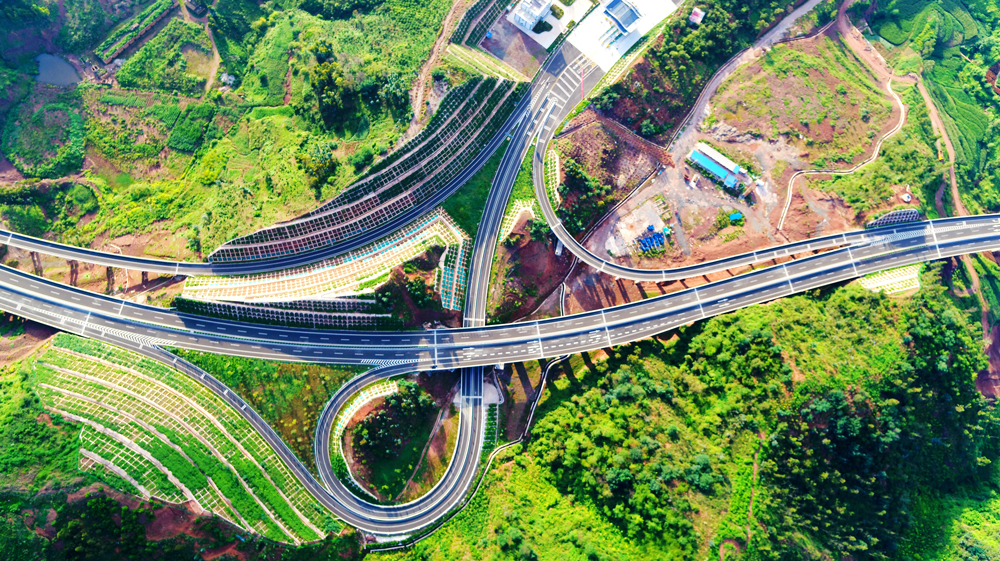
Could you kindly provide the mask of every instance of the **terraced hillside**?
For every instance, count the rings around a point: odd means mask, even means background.
[[[491,78],[473,79],[452,91],[426,129],[398,151],[373,167],[370,175],[324,205],[300,218],[230,241],[210,255],[215,262],[258,260],[311,251],[351,237],[387,222],[430,198],[458,176],[492,138],[511,114],[527,88],[527,84]]]
[[[45,407],[83,425],[80,440],[80,469],[93,472],[120,490],[146,498],[155,497],[171,503],[185,503],[194,511],[214,514],[274,541],[297,544],[321,539],[328,533],[342,528],[306,491],[252,427],[228,405],[192,378],[151,359],[105,344],[61,333],[34,363],[37,391]]]

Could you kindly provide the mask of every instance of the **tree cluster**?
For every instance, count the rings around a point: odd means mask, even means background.
[[[367,457],[388,459],[396,457],[422,419],[434,410],[435,404],[431,396],[422,390],[413,380],[398,381],[398,391],[386,398],[383,406],[368,415],[352,429],[352,441],[354,448]]]

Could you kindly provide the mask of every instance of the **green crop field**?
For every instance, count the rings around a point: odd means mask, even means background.
[[[39,396],[48,408],[80,418],[97,431],[85,434],[80,446],[121,469],[139,485],[125,491],[136,493],[142,488],[171,502],[180,502],[191,496],[219,515],[277,541],[314,540],[339,526],[314,503],[311,497],[248,423],[236,412],[196,381],[159,363],[113,347],[67,335],[59,335],[54,346],[40,355],[34,367]],[[207,484],[207,477],[212,479],[215,486]]]
[[[945,125],[946,132],[955,149],[958,177],[962,190],[962,200],[971,212],[1000,211],[1000,172],[990,163],[1000,157],[1000,149],[990,139],[1000,105],[1000,97],[984,79],[986,69],[1000,60],[1000,54],[988,46],[991,40],[983,38],[996,34],[1000,26],[995,9],[985,2],[962,2],[955,0],[919,0],[911,3],[896,0],[878,8],[872,21],[872,29],[884,40],[885,56],[898,73],[909,71],[920,72]]]
[[[202,26],[175,19],[126,61],[116,76],[119,83],[126,88],[173,92],[195,96],[203,92],[207,77],[191,73],[188,68],[189,64],[182,53],[188,49],[200,50],[205,53],[212,53],[212,47]]]

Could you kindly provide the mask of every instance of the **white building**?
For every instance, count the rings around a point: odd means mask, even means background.
[[[626,0],[613,0],[605,7],[605,15],[609,18],[622,34],[629,34],[637,28],[637,23],[642,16],[638,9],[630,2]]]
[[[514,13],[514,19],[517,24],[528,29],[532,28],[549,14],[553,0],[522,0],[518,5]]]

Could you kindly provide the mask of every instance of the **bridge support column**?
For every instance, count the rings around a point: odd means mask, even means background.
[[[149,274],[147,271],[143,271],[142,273],[141,271],[141,283],[144,285],[148,283],[149,279]]]
[[[113,293],[114,289],[114,272],[112,267],[106,267],[106,277],[107,287],[106,292],[109,294]]]

